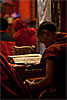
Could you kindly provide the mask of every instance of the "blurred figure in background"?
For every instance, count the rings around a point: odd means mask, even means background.
[[[0,52],[3,53],[8,59],[8,55],[14,55],[14,48],[13,47],[15,46],[15,42],[13,37],[12,36],[12,35],[7,33],[8,23],[6,19],[2,18],[0,18]]]
[[[14,20],[13,25],[13,27],[16,32],[13,36],[15,40],[17,46],[32,46],[32,45],[36,46],[36,30],[33,28],[28,27],[20,18],[16,18],[18,19]]]

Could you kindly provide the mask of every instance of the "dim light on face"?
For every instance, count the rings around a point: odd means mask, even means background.
[[[42,44],[43,42],[46,46],[47,47],[48,47],[52,40],[52,36],[53,37],[51,32],[50,32],[47,30],[42,30],[39,36],[38,37],[38,38]]]

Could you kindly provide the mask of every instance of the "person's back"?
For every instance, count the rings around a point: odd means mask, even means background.
[[[32,46],[32,45],[36,46],[36,30],[33,28],[28,27],[22,20],[18,18],[19,19],[16,19],[13,23],[14,30],[17,32],[13,35],[13,36],[16,42],[16,45],[19,46]]]
[[[8,26],[8,23],[6,19],[2,18],[0,18],[0,44],[1,48],[0,46],[0,52],[3,53],[8,59],[8,55],[14,55],[14,51],[15,41],[11,34],[8,34],[6,30],[7,30]]]

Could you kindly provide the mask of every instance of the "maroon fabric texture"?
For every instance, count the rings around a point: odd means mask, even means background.
[[[10,55],[14,55],[14,51],[15,41],[14,42],[8,41],[0,41],[0,43],[1,47],[0,52],[4,54],[7,59],[8,59],[9,54]]]
[[[16,42],[16,45],[19,46],[30,46],[35,45],[36,47],[36,30],[33,28],[28,27],[21,19],[16,19],[13,23],[14,30],[17,32],[13,35],[13,36]]]
[[[47,48],[44,54],[44,57],[45,59],[51,57],[56,57],[54,58],[58,61],[60,58],[60,53],[63,54],[64,52],[62,50],[64,49],[65,50],[67,45],[66,41],[67,37],[67,33],[62,33],[58,34],[55,40],[54,39],[48,48]],[[65,53],[66,53],[67,52],[65,52]]]
[[[67,33],[61,33],[57,35],[56,39],[52,41],[52,43],[46,50],[43,55],[42,61],[46,61],[44,60],[49,59],[55,62],[56,68],[56,75],[55,80],[56,78],[56,84],[58,88],[57,94],[59,98],[65,98],[66,92],[66,56],[67,44],[67,40],[66,42],[67,38]]]
[[[28,98],[32,98],[31,94],[30,93],[30,92],[26,86],[26,85],[23,84],[22,82],[23,82],[19,75],[18,74],[14,69],[14,68],[9,65],[8,63],[9,63],[4,56],[0,53],[0,58],[1,56],[0,63],[0,78],[1,92],[1,99],[19,99]]]
[[[14,55],[14,47],[16,44],[14,39],[11,34],[10,34],[5,31],[1,31],[0,34],[0,51],[3,55],[4,53],[4,56],[8,59],[9,54],[10,55]]]
[[[15,31],[17,31],[22,28],[28,28],[28,27],[21,19],[17,18],[17,19],[13,21],[13,26]]]

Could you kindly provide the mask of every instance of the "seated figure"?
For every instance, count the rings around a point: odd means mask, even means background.
[[[15,21],[14,19],[13,26],[13,27],[16,33],[13,35],[14,38],[17,46],[32,46],[32,45],[36,46],[36,32],[35,28],[31,28],[27,25],[19,18],[18,17]]]
[[[7,20],[3,18],[0,18],[0,44],[1,48],[0,46],[0,52],[4,54],[4,55],[8,60],[8,55],[14,55],[14,51],[15,41],[11,34],[10,34],[7,32],[8,24]]]
[[[37,89],[39,91],[40,89],[40,93],[41,91],[43,95],[41,96],[40,97],[40,98],[45,99],[66,99],[66,57],[67,43],[66,38],[67,40],[67,33],[63,32],[58,32],[58,30],[55,24],[56,23],[45,21],[47,22],[44,22],[39,26],[38,31],[38,38],[40,41],[41,42],[45,44],[46,45],[46,49],[43,54],[41,61],[40,65],[41,63],[41,67],[42,65],[46,70],[46,75],[44,79],[36,83],[35,82],[33,83],[30,82],[26,80],[26,82],[28,82],[30,87],[31,87],[31,90],[34,96],[34,98],[36,98],[36,94],[38,95]],[[47,92],[46,93],[44,92],[45,88]]]

